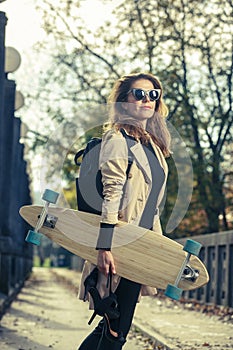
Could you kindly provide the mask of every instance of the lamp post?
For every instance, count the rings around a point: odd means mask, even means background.
[[[22,93],[20,91],[16,90],[15,95],[15,103],[14,110],[17,111],[24,106],[24,97]]]
[[[11,47],[6,47],[5,50],[5,69],[4,67],[5,73],[12,73],[16,71],[19,67],[21,63],[21,57],[19,53],[15,48]]]

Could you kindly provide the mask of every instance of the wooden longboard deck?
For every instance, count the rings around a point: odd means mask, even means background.
[[[172,240],[153,231],[147,230],[131,224],[121,222],[115,230],[113,239],[112,252],[115,261],[117,273],[121,276],[139,283],[162,289],[166,288],[168,283],[174,284],[178,273],[187,253],[183,252],[183,246]],[[63,208],[49,207],[48,214],[58,217],[55,228],[42,227],[39,231],[55,242],[76,255],[95,264],[97,257],[97,252],[95,249],[98,233],[100,216]],[[200,287],[206,284],[209,279],[208,273],[203,263],[196,256],[191,256],[190,263],[191,267],[199,270],[200,275],[195,282],[181,280],[178,286],[184,290],[192,290]],[[25,206],[20,209],[20,215],[33,227],[35,227],[43,206]]]

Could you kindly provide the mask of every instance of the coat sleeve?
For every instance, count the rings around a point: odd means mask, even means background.
[[[104,198],[102,207],[102,211],[101,222],[108,224],[116,224],[118,221],[118,213],[120,205],[123,192],[123,188],[126,180],[126,173],[128,165],[128,150],[126,140],[120,132],[115,132],[111,131],[111,132],[105,134],[102,141],[100,155],[99,165],[101,172],[102,176],[103,188],[103,194]]]

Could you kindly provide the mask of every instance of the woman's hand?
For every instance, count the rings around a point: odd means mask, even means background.
[[[114,259],[112,254],[111,251],[103,250],[99,249],[101,250],[98,250],[97,261],[97,266],[100,272],[104,274],[107,277],[109,273],[110,269],[112,273],[112,274],[116,274]]]

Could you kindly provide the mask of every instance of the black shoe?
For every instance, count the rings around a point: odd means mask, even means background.
[[[93,300],[94,306],[94,312],[91,318],[88,323],[90,325],[94,319],[96,315],[102,316],[107,315],[109,319],[115,319],[119,318],[120,315],[118,307],[117,298],[115,294],[114,294],[111,289],[112,277],[111,271],[109,274],[106,287],[109,288],[109,296],[105,298],[102,299],[96,287],[98,279],[98,269],[97,267],[92,270],[92,271],[87,277],[84,282],[85,291],[84,294],[84,301],[86,300],[87,294],[88,293],[90,294]]]
[[[96,287],[98,278],[98,269],[96,266],[92,271],[86,278],[84,282],[85,292],[84,291],[84,296],[83,300],[86,301],[87,295],[91,287]]]
[[[107,288],[109,288],[109,296],[102,299],[96,287],[97,282],[98,278],[98,270],[96,267],[91,273],[84,281],[85,291],[85,299],[88,292],[90,294],[93,300],[94,306],[94,312],[90,319],[88,323],[90,325],[96,316],[96,315],[103,316],[103,330],[102,337],[103,335],[111,342],[117,342],[123,345],[126,341],[123,336],[122,332],[116,332],[111,329],[110,320],[116,319],[120,317],[120,313],[117,300],[117,296],[111,290],[112,275],[110,271],[107,282]]]
[[[91,318],[88,323],[90,325],[94,319],[96,315],[109,317],[107,318],[110,319],[115,319],[119,318],[120,314],[117,301],[117,298],[115,294],[111,292],[109,296],[105,298],[102,299],[98,291],[95,287],[89,287],[89,292],[93,300],[94,306],[94,312]]]

